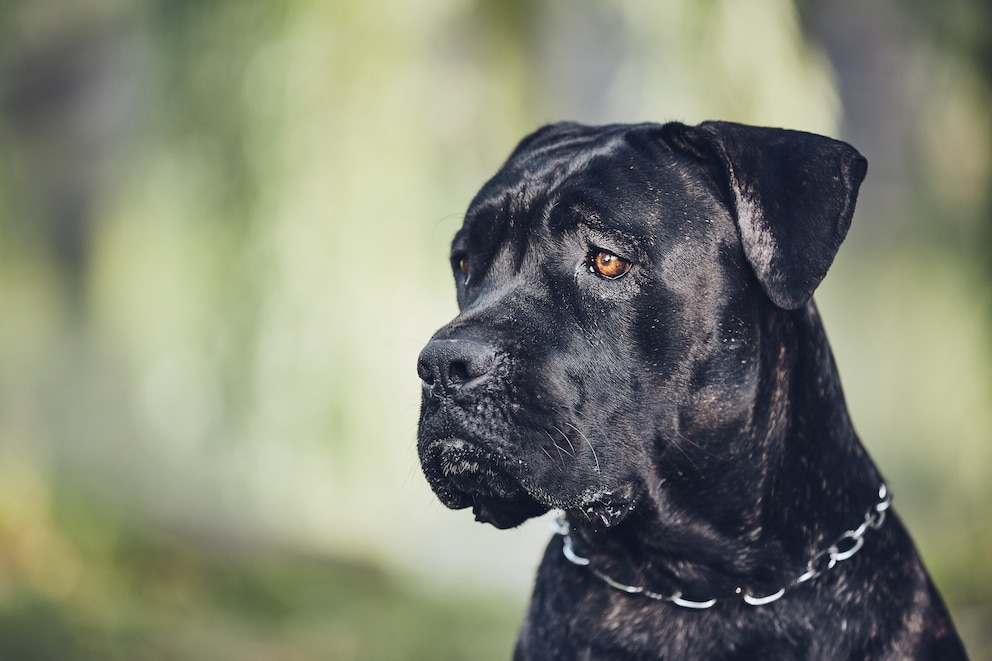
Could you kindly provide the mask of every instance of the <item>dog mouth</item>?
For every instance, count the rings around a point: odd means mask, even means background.
[[[512,528],[530,518],[544,513],[549,508],[536,501],[508,470],[504,461],[494,454],[460,438],[446,438],[428,442],[421,451],[421,463],[429,483],[437,496],[445,506],[455,510],[471,507],[477,521],[490,524],[498,528]]]
[[[594,531],[615,527],[628,518],[635,508],[639,498],[639,491],[632,481],[613,489],[592,488],[565,500],[539,490],[532,494],[507,466],[507,462],[497,455],[463,439],[451,437],[427,442],[421,449],[421,461],[425,476],[440,501],[448,508],[457,510],[471,507],[476,520],[501,529],[514,527],[553,508],[567,511]],[[518,460],[521,468],[525,462]]]

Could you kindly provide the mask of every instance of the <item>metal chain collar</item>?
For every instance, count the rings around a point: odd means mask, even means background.
[[[871,529],[878,529],[882,526],[891,503],[891,496],[883,483],[878,490],[879,501],[867,510],[863,522],[857,528],[845,531],[828,547],[816,553],[808,562],[805,571],[790,584],[767,596],[755,597],[742,587],[737,587],[734,592],[749,606],[758,606],[769,604],[781,598],[789,587],[802,584],[820,576],[842,562],[854,556],[864,546],[864,535]],[[642,586],[631,586],[615,580],[591,564],[589,559],[575,553],[569,525],[563,512],[552,524],[552,530],[563,537],[563,556],[575,565],[587,567],[596,576],[610,587],[631,594],[641,594],[652,599],[669,602],[684,608],[695,609],[707,609],[716,604],[719,599],[715,598],[704,601],[685,600],[679,590],[668,596],[654,592]]]

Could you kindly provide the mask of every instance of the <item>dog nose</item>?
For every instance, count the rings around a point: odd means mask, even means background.
[[[436,339],[429,342],[420,353],[418,361],[418,373],[425,387],[436,397],[451,394],[485,377],[490,371],[495,361],[496,350],[487,344],[467,339]]]

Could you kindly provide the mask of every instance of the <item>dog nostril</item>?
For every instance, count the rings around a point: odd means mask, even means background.
[[[435,381],[434,374],[429,364],[422,357],[418,361],[417,369],[418,375],[424,384],[431,387]]]
[[[471,340],[458,339],[432,340],[423,350],[418,360],[418,373],[425,387],[431,390],[433,394],[439,396],[446,392],[453,393],[471,382],[488,374],[495,360],[495,350],[489,345]]]
[[[465,362],[455,361],[448,365],[448,380],[453,385],[460,385],[471,379],[468,367]]]

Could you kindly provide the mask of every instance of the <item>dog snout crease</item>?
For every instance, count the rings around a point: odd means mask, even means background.
[[[418,373],[423,382],[423,387],[432,397],[441,398],[451,396],[486,380],[491,371],[496,359],[496,351],[492,346],[474,340],[454,338],[456,339],[436,339],[429,342],[422,351],[418,360]]]

